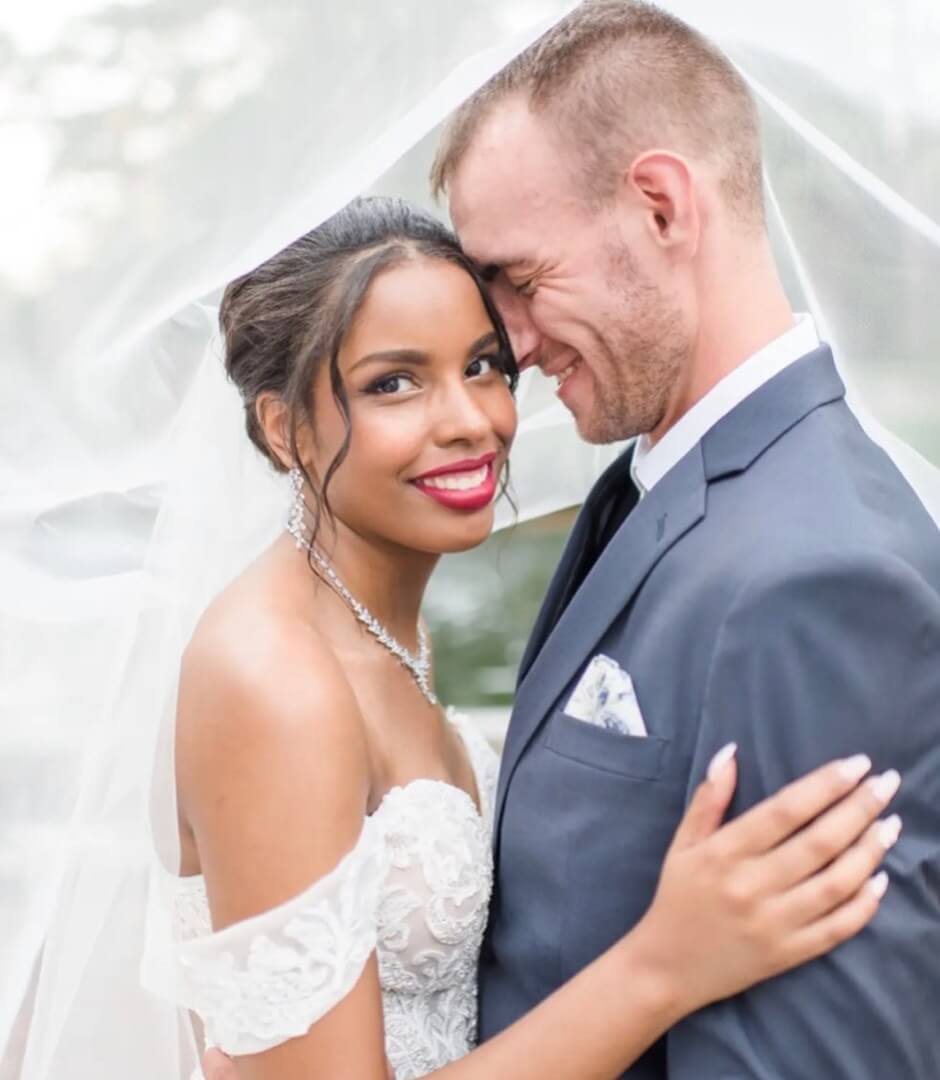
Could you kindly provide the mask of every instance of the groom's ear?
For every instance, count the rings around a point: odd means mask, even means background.
[[[680,155],[666,151],[653,150],[643,153],[632,162],[624,178],[628,193],[635,206],[638,202],[644,217],[644,226],[652,243],[673,258],[689,260],[697,253],[700,235],[700,221],[695,179],[687,161]]]

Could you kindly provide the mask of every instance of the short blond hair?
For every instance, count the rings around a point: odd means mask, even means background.
[[[762,165],[759,120],[756,105],[740,73],[724,53],[686,23],[653,5],[639,0],[585,0],[473,95],[453,115],[445,129],[430,175],[432,191],[440,196],[485,120],[499,103],[512,96],[524,96],[532,112],[548,117],[553,129],[570,149],[586,197],[592,202],[603,201],[615,192],[624,168],[638,153],[656,146],[689,154],[713,163],[729,206],[742,218],[763,221]]]

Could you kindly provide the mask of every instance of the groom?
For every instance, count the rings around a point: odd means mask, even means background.
[[[599,443],[639,436],[637,444],[598,481],[578,520],[524,655],[500,780],[495,821],[496,887],[480,975],[481,1036],[490,1037],[530,1009],[633,925],[651,901],[666,847],[711,754],[729,739],[738,742],[741,779],[734,811],[740,811],[825,760],[862,751],[906,778],[898,803],[906,832],[887,864],[893,883],[874,925],[832,955],[680,1023],[626,1075],[637,1080],[936,1080],[940,1075],[940,534],[887,456],[868,440],[846,403],[844,386],[810,318],[793,315],[773,261],[765,229],[758,117],[746,86],[726,57],[684,24],[648,5],[621,0],[587,0],[461,108],[445,137],[433,173],[464,245],[489,276],[520,362],[554,377],[584,439]]]

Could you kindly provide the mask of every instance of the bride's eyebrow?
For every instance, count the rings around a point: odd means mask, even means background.
[[[350,373],[365,365],[379,363],[403,363],[415,365],[427,365],[430,361],[428,354],[414,349],[391,349],[368,354],[351,365],[349,369]]]
[[[428,354],[419,350],[403,349],[384,350],[368,354],[354,362],[349,369],[350,373],[369,364],[386,363],[402,363],[420,366],[427,366],[431,360]],[[469,346],[467,350],[467,356],[472,357],[485,348],[498,343],[498,334],[494,331],[488,331]]]
[[[489,331],[473,342],[467,351],[467,357],[472,358],[485,348],[498,344],[498,334],[494,331]]]

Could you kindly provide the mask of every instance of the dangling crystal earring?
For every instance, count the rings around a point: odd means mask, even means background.
[[[305,512],[306,508],[303,495],[304,483],[304,477],[302,471],[296,466],[290,469],[288,476],[291,492],[291,501],[287,524],[287,530],[294,538],[298,549],[306,547],[305,532]]]

